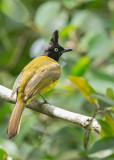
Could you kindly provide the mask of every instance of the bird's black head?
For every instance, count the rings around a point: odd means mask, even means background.
[[[58,41],[59,35],[58,34],[58,30],[56,30],[53,34],[49,44],[42,54],[43,56],[47,56],[57,61],[58,61],[61,55],[65,52],[72,51],[72,49],[68,48],[63,48],[63,47],[59,45]]]

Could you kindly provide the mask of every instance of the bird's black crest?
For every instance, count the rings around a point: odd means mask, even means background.
[[[68,48],[63,48],[63,47],[59,45],[58,40],[59,37],[58,30],[54,30],[56,31],[54,32],[51,39],[50,40],[49,44],[45,49],[43,53],[42,52],[41,56],[47,56],[55,60],[56,61],[58,61],[61,55],[65,52],[72,51],[72,49]]]
[[[58,40],[59,36],[58,34],[58,30],[56,30],[53,34],[51,40],[50,41],[50,45],[53,45],[58,44]]]

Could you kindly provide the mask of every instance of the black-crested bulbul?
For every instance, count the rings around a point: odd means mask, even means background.
[[[59,59],[61,55],[65,52],[71,51],[73,50],[68,48],[64,48],[58,44],[58,31],[56,30],[53,34],[49,44],[45,49],[43,53],[38,57],[31,61],[22,71],[19,75],[15,82],[13,87],[12,96],[16,93],[17,93],[17,98],[16,103],[10,118],[7,130],[7,137],[10,138],[11,138],[17,135],[19,132],[23,111],[27,102],[35,95],[37,94],[41,94],[46,92],[53,88],[57,83],[60,77],[61,73],[61,68],[58,62]]]

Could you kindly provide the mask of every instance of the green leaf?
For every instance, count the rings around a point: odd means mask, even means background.
[[[91,154],[89,154],[89,157],[93,158],[92,157],[96,159],[89,159],[91,160],[114,160],[112,158],[113,156],[113,149],[106,149],[108,150],[99,151],[95,153]],[[110,159],[110,158],[111,158],[111,159]]]
[[[114,149],[114,136],[109,136],[111,137],[104,137],[100,139],[96,142],[95,143],[90,151],[90,153],[94,153],[99,151],[102,150],[111,149],[109,148]]]
[[[106,96],[112,99],[114,99],[114,93],[112,89],[113,88],[107,88],[106,91]]]
[[[113,160],[109,158],[113,158],[114,148],[114,136],[109,136],[111,137],[105,137],[100,139],[96,142],[95,142],[93,146],[89,152],[89,157],[92,157],[90,158],[95,157],[97,158],[95,160],[98,158],[101,158],[99,160],[101,159],[106,160]]]
[[[12,0],[6,1],[8,0],[2,0],[1,3],[0,10],[6,15],[12,19],[18,22],[25,23],[27,22],[29,18],[29,14],[27,9],[22,2],[23,1],[16,0]]]
[[[84,23],[89,15],[89,12],[85,10],[84,11],[80,11],[75,13],[72,18],[71,23],[72,25],[81,26],[79,27],[83,26]]]
[[[88,67],[90,59],[87,57],[85,57],[81,59],[72,67],[71,71],[71,75],[74,76],[82,76],[85,72]]]
[[[71,20],[71,24],[78,26],[79,26],[82,31],[87,32],[91,32],[89,31],[93,32],[97,31],[98,32],[104,29],[105,25],[104,23],[103,25],[103,21],[100,17],[100,16],[89,10],[84,9],[83,11],[82,9],[77,12],[77,10],[73,15]]]
[[[15,159],[19,159],[23,156],[19,154],[19,149],[14,141],[6,139],[5,137],[5,139],[1,138],[0,141],[0,145],[4,148],[5,148],[6,151],[8,155],[12,156],[10,157],[15,157]],[[0,159],[1,160],[1,157]]]
[[[110,41],[111,42],[107,35],[105,35],[107,34],[103,32],[101,33],[96,34],[96,35],[91,41],[89,45],[88,54],[89,56],[93,58],[97,57],[102,58],[109,56],[108,54],[110,53],[109,46],[111,45]]]
[[[107,109],[113,111],[114,111],[114,106],[112,106]]]
[[[114,119],[108,115],[105,116],[105,121],[109,123],[108,124],[110,125],[112,135],[114,135]]]
[[[46,27],[50,21],[52,21],[53,18],[59,13],[60,7],[60,3],[56,1],[54,2],[50,1],[52,2],[47,2],[43,3],[40,7],[39,6],[36,12],[35,19],[34,20],[35,24],[39,27]]]
[[[70,81],[78,87],[78,88],[81,92],[86,98],[90,103],[95,103],[95,100],[97,99],[93,98],[88,97],[93,93],[95,93],[95,91],[86,80],[80,77],[74,76],[69,76]]]
[[[63,5],[67,8],[70,9],[72,9],[76,6],[77,2],[73,0],[68,1],[70,0],[62,0]],[[79,3],[79,2],[78,1],[78,3]]]
[[[77,27],[73,25],[69,25],[67,26],[60,31],[59,35],[62,37],[68,36],[69,32],[77,29]]]
[[[90,95],[91,98],[95,98],[102,101],[102,102],[106,102],[105,103],[113,106],[114,104],[114,100],[111,99],[101,94],[95,93]]]
[[[4,150],[0,148],[0,160],[7,160],[7,154]]]
[[[50,31],[51,35],[53,31],[57,29],[59,29],[59,30],[65,27],[67,23],[68,19],[68,12],[64,9],[61,10],[61,5],[59,1],[49,1],[47,2],[46,2],[39,6],[37,10],[35,15],[34,22],[41,30],[45,30],[45,33],[47,30],[48,34]]]
[[[100,78],[103,82],[103,80],[107,81],[114,82],[114,78],[113,75],[108,74],[108,72],[104,72],[101,70],[97,70],[99,69],[95,70],[94,71],[94,77],[97,77],[95,78],[99,77],[99,80]],[[113,62],[112,61],[112,63],[113,63]]]
[[[103,120],[99,120],[99,124],[101,125],[101,130],[100,135],[103,136],[109,136],[113,135],[111,126],[110,125],[107,121]]]

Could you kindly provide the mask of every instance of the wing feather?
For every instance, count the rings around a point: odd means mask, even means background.
[[[52,64],[44,66],[45,67],[41,67],[41,69],[37,71],[36,72],[32,77],[28,83],[27,84],[24,91],[25,99],[24,97],[25,102],[27,100],[36,94],[41,93],[43,89],[47,87],[60,78],[61,70],[60,65],[58,63],[54,64],[56,63],[52,63]]]
[[[17,78],[13,86],[13,88],[11,96],[12,98],[14,94],[18,91],[21,81],[23,73],[23,71],[22,71]]]

